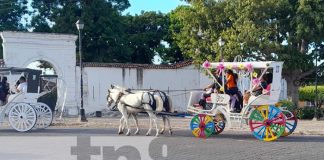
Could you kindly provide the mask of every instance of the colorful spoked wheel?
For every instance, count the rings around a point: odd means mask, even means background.
[[[215,134],[220,134],[225,128],[225,120],[223,115],[222,114],[218,114],[214,117],[213,121],[214,119]]]
[[[192,119],[190,125],[191,131],[192,129],[192,134],[196,137],[202,138],[206,138],[212,135],[214,132],[215,131],[213,118],[210,117],[210,116],[203,114],[198,114],[200,115],[195,115]]]
[[[288,136],[293,133],[297,126],[297,120],[298,122],[297,118],[295,114],[287,110],[282,110],[282,111],[286,118],[286,122],[285,129],[282,135],[281,136],[283,137]]]
[[[285,129],[286,120],[285,116],[280,109],[272,105],[263,105],[265,106],[260,106],[253,110],[251,114],[250,113],[249,121],[250,131],[251,129],[252,133],[257,139],[265,141],[272,141],[278,139],[283,133]]]

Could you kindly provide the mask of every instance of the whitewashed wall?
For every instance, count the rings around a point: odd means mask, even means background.
[[[185,111],[186,109],[188,99],[190,90],[199,89],[206,85],[210,82],[206,76],[202,74],[199,70],[192,65],[177,69],[142,69],[131,68],[89,67],[85,67],[84,71],[85,77],[85,107],[86,112],[92,112],[104,109],[106,106],[106,96],[107,90],[111,84],[115,84],[134,89],[157,89],[162,90],[168,92],[172,97],[173,103],[177,111]],[[142,70],[143,75],[141,79],[141,70]]]
[[[1,33],[1,37],[3,41],[3,59],[6,67],[26,67],[33,62],[40,60],[46,61],[50,63],[54,68],[60,80],[58,86],[58,93],[60,97],[59,101],[63,101],[63,92],[67,91],[66,92],[65,108],[70,114],[74,115],[78,114],[77,105],[78,100],[76,96],[81,90],[75,85],[76,77],[76,47],[75,42],[77,38],[75,35],[57,34],[35,33],[21,32],[17,32],[5,31]],[[58,102],[61,104],[64,102]]]
[[[141,69],[131,68],[123,68],[101,67],[85,67],[84,71],[85,95],[85,109],[87,113],[89,113],[102,110],[106,108],[106,96],[107,90],[111,84],[115,84],[134,89],[157,89],[169,92],[172,98],[174,106],[177,111],[186,111],[186,109],[191,90],[201,89],[207,85],[212,81],[203,73],[197,68],[192,65],[177,69],[142,69],[143,73],[142,80],[141,79]],[[282,91],[285,91],[286,85],[285,81],[283,81]],[[283,99],[287,93],[283,92],[281,98]]]
[[[103,110],[106,106],[106,100],[105,98],[107,91],[111,84],[115,84],[134,89],[157,89],[166,91],[171,95],[175,109],[179,111],[185,111],[191,90],[200,89],[209,84],[211,80],[192,65],[176,69],[149,69],[102,67],[84,67],[84,98],[85,96],[84,106],[87,113]],[[75,66],[76,62],[76,48],[75,41],[78,36],[72,35],[37,33],[30,33],[5,31],[0,34],[3,41],[4,64],[9,67],[26,67],[31,63],[38,60],[43,60],[52,64],[60,79],[58,88],[61,99],[58,101],[65,101],[65,107],[69,114],[74,115],[78,114],[78,106],[80,106],[80,68]],[[283,81],[282,93],[282,97],[285,98],[287,94],[286,89],[286,83]],[[62,95],[66,90],[66,100],[63,100],[64,95]]]

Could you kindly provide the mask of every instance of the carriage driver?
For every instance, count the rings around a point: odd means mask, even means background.
[[[212,93],[219,93],[223,91],[220,90],[221,88],[217,83],[215,80],[216,79],[220,85],[222,82],[221,77],[218,76],[216,71],[215,71],[211,73],[213,74],[213,75],[215,79],[214,79],[213,83],[210,84],[203,88],[205,89],[202,90],[206,91],[202,94],[201,100],[200,98],[199,103],[196,107],[202,107],[200,108],[206,109],[206,98],[211,96]]]

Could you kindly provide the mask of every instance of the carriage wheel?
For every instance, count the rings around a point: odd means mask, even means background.
[[[215,129],[214,128],[214,124],[213,119],[209,116],[204,114],[201,114],[194,116],[191,121],[190,126],[190,127],[194,136],[197,137],[202,138],[206,138],[213,134]]]
[[[222,114],[218,114],[214,117],[213,121],[214,119],[215,134],[220,134],[225,128],[225,120],[223,115]]]
[[[271,141],[275,140],[281,136],[285,129],[286,118],[279,108],[276,107],[272,105],[263,105],[265,106],[260,106],[253,110],[249,118],[249,125],[253,135],[258,139],[260,140],[267,141]]]
[[[37,118],[36,112],[32,106],[28,104],[24,103],[19,103],[14,105],[10,108],[8,116],[10,125],[11,127],[20,132],[25,132],[30,130],[35,126]]]
[[[52,111],[50,107],[44,103],[41,103],[39,102],[34,106],[37,114],[37,121],[35,127],[35,128],[39,129],[43,129],[46,128],[52,123],[53,117]]]
[[[295,114],[291,112],[286,110],[282,110],[283,114],[285,115],[286,119],[285,129],[282,135],[280,136],[284,137],[289,135],[293,133],[297,126],[297,120],[298,122],[297,118]]]

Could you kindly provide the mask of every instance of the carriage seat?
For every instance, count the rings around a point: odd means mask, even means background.
[[[253,96],[252,94],[248,101],[248,104],[253,105],[272,105],[276,104],[279,100],[280,93],[280,89],[271,89],[270,92],[266,92],[261,95],[257,96]]]
[[[212,96],[208,97],[205,99],[206,103],[212,103],[212,98],[210,97]]]

